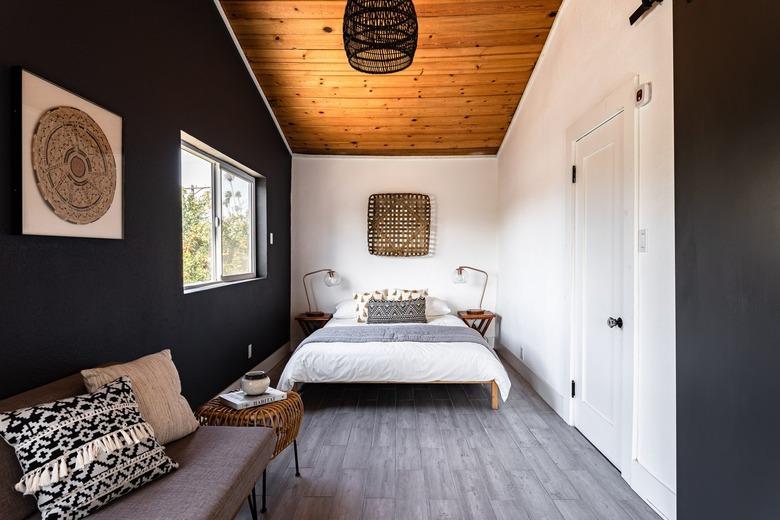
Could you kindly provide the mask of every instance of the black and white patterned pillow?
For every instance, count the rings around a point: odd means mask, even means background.
[[[0,413],[0,434],[16,453],[24,475],[14,488],[22,493],[35,495],[43,519],[75,519],[83,517],[115,499],[179,467],[165,453],[164,448],[156,441],[151,427],[140,415],[129,377],[122,377],[91,393],[9,412]]]
[[[372,324],[415,323],[426,323],[426,301],[424,296],[419,298],[400,301],[379,300],[371,298],[367,304],[367,323]]]

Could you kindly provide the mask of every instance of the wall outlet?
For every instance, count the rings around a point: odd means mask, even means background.
[[[247,353],[248,359],[252,359],[252,351],[253,345],[251,344],[249,344],[247,348]]]
[[[638,249],[639,253],[647,253],[647,229],[640,229],[638,237]]]

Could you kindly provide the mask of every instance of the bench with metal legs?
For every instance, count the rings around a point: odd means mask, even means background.
[[[248,498],[248,503],[250,511],[251,516],[253,520],[257,520],[258,516],[257,515],[257,502],[255,488],[253,487],[251,493]],[[264,474],[265,476],[265,471]]]
[[[300,477],[297,448],[297,436],[299,432],[304,410],[302,399],[296,391],[288,391],[286,399],[255,407],[239,410],[226,406],[217,396],[211,399],[197,410],[196,414],[201,425],[248,427],[266,427],[274,429],[277,436],[277,441],[271,460],[284,451],[289,445],[293,443],[296,466],[296,477]],[[257,505],[256,492],[253,486],[251,495],[247,498],[253,520],[257,520]],[[262,507],[260,512],[266,512],[266,471],[263,475]]]
[[[254,486],[251,494],[248,498],[248,503],[252,520],[258,520],[257,507],[257,500]],[[262,479],[262,493],[261,497],[262,499],[260,512],[264,514],[267,512],[266,501],[267,496],[266,489],[267,470],[264,469]],[[295,476],[300,477],[297,443],[297,439],[293,441],[295,465]]]

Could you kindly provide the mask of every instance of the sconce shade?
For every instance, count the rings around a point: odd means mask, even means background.
[[[453,273],[453,282],[457,284],[462,284],[466,283],[465,270],[469,270],[481,273],[484,277],[484,283],[482,287],[482,291],[478,308],[472,309],[468,309],[468,313],[475,314],[482,312],[482,304],[483,302],[488,280],[488,273],[480,269],[468,266],[458,266]]]
[[[326,286],[331,287],[340,285],[342,280],[340,275],[335,271],[330,270],[325,275],[324,282]]]
[[[418,33],[418,25],[416,13],[412,0],[347,0],[343,23],[343,34],[344,48],[350,65],[358,71],[371,74],[385,74],[401,71],[412,64],[417,45]]]
[[[313,311],[311,307],[311,303],[306,282],[306,279],[310,276],[320,273],[325,273],[324,282],[327,287],[333,287],[341,284],[341,276],[335,271],[331,269],[321,269],[305,274],[302,279],[307,302],[308,310],[306,313],[309,316],[320,316],[324,314],[322,311]]]

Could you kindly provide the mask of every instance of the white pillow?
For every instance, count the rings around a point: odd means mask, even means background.
[[[426,299],[426,315],[430,317],[441,316],[450,314],[452,311],[447,302],[441,299],[429,295]]]
[[[358,314],[358,303],[354,299],[350,299],[338,303],[335,310],[333,314],[333,319],[339,319],[356,318]]]

